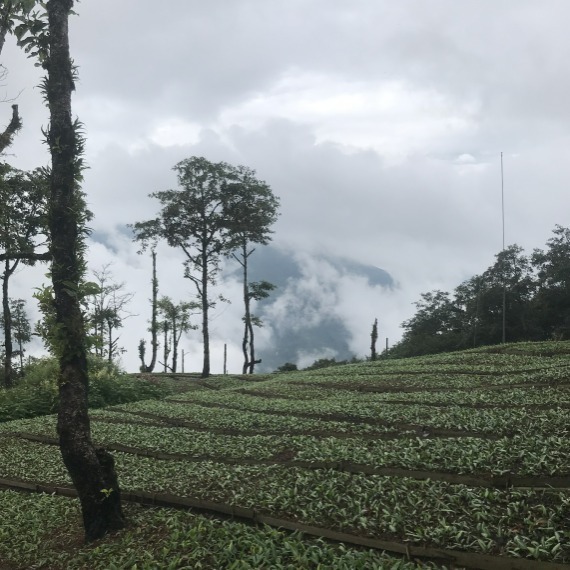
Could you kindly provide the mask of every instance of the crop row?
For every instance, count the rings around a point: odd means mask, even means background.
[[[117,469],[122,487],[126,490],[144,490],[150,492],[168,492],[183,496],[192,496],[251,508],[285,518],[291,518],[310,524],[368,536],[384,535],[418,544],[425,543],[440,547],[537,558],[570,561],[570,532],[560,530],[570,514],[570,495],[563,493],[544,495],[540,493],[470,488],[441,482],[345,473],[331,470],[313,470],[272,466],[229,466],[213,462],[161,461],[116,452]],[[70,483],[57,454],[46,445],[2,441],[2,473],[9,477],[63,484]]]
[[[549,386],[507,387],[496,390],[481,388],[473,388],[469,390],[459,390],[429,392],[392,392],[368,393],[364,399],[362,394],[347,390],[296,386],[297,397],[273,397],[268,386],[264,385],[264,391],[254,389],[211,392],[189,393],[167,397],[166,401],[211,402],[220,402],[241,404],[245,407],[254,407],[258,410],[296,410],[300,412],[316,411],[321,409],[336,413],[346,410],[346,406],[361,407],[363,403],[383,405],[390,402],[435,403],[458,405],[528,406],[549,405],[553,407],[570,405],[570,388]]]
[[[443,374],[436,366],[431,370],[417,371],[413,373],[403,371],[399,371],[389,375],[383,375],[376,373],[355,373],[345,376],[336,376],[325,377],[307,373],[291,376],[288,381],[297,386],[307,383],[332,388],[340,388],[354,390],[370,390],[378,392],[400,390],[415,390],[468,389],[475,387],[502,386],[566,383],[570,382],[570,365],[531,369],[510,374],[499,372],[494,375],[480,375],[469,372],[461,374]]]
[[[232,430],[237,433],[241,431],[274,432],[290,433],[292,431],[302,432],[307,431],[317,431],[353,434],[383,434],[394,431],[395,429],[381,425],[358,424],[350,421],[349,417],[344,421],[321,419],[315,413],[315,417],[291,417],[241,409],[235,409],[203,406],[190,403],[178,403],[162,401],[146,401],[133,405],[126,405],[116,409],[120,414],[125,410],[155,414],[163,417],[186,421],[198,427]],[[220,396],[228,392],[221,392]]]
[[[434,370],[438,370],[444,373],[458,372],[460,373],[467,372],[474,375],[481,374],[513,373],[519,371],[570,365],[570,359],[568,355],[557,355],[547,359],[537,355],[516,355],[471,353],[467,352],[443,355],[435,355],[397,360],[380,360],[373,362],[350,364],[340,367],[332,367],[309,371],[314,376],[328,376],[333,378],[337,376],[346,376],[342,371],[344,367],[346,374],[357,373],[380,376],[396,372],[411,373]]]
[[[107,570],[111,568],[136,568],[140,570],[188,568],[225,568],[233,570],[263,567],[270,560],[274,569],[321,567],[343,570],[359,570],[388,567],[399,570],[432,569],[445,568],[434,563],[408,561],[377,551],[354,548],[275,529],[255,527],[238,522],[217,520],[197,514],[169,509],[152,509],[131,505],[125,505],[125,512],[131,524],[109,541],[104,541],[94,547],[69,548],[76,537],[71,527],[80,526],[78,501],[47,495],[26,495],[8,491],[0,492],[3,515],[0,519],[0,558],[5,564],[30,568],[48,567],[55,570],[76,570],[87,568],[94,570]]]
[[[508,387],[498,390],[491,390],[483,388],[473,388],[469,390],[455,391],[421,392],[407,392],[376,394],[371,394],[370,399],[377,402],[405,402],[430,403],[445,405],[457,405],[476,406],[480,405],[505,406],[543,406],[548,405],[554,408],[558,406],[570,406],[570,389],[550,386],[529,386],[527,387]]]
[[[387,405],[368,397],[364,404],[359,399],[313,402],[314,412],[330,413],[337,417],[340,409],[347,414],[359,415],[364,421],[409,422],[424,427],[424,435],[429,435],[432,427],[445,427],[483,432],[491,434],[521,432],[517,435],[493,441],[482,438],[445,439],[439,438],[415,438],[391,440],[359,439],[358,435],[385,434],[390,427],[298,417],[293,414],[308,403],[288,400],[270,400],[228,391],[219,391],[212,394],[193,394],[196,399],[223,402],[236,406],[255,405],[264,409],[256,412],[152,401],[128,405],[127,409],[157,413],[166,418],[183,418],[205,429],[201,432],[186,428],[171,429],[139,424],[139,417],[105,410],[95,412],[92,418],[132,419],[138,423],[112,424],[94,421],[92,425],[94,438],[101,443],[117,443],[152,450],[193,455],[232,458],[267,459],[284,452],[302,461],[347,461],[366,464],[375,467],[384,466],[466,473],[510,473],[530,475],[564,475],[570,472],[570,452],[567,435],[570,416],[570,410],[538,410],[530,418],[526,409],[501,410],[495,409],[473,410],[457,407],[442,409],[419,405],[411,406]],[[54,436],[55,432],[54,416],[24,420],[0,425],[0,431],[21,431]],[[236,433],[232,436],[209,433],[206,429],[223,426]],[[318,438],[302,435],[305,430],[319,430],[322,436]],[[257,432],[258,435],[239,435],[240,430]],[[322,437],[336,432],[348,438]],[[287,416],[270,414],[276,408]]]
[[[473,387],[461,390],[415,391],[399,391],[373,392],[366,395],[366,401],[383,402],[417,402],[460,405],[530,406],[541,405],[550,405],[554,407],[561,405],[570,405],[570,386],[560,387],[548,385],[524,386],[507,386],[491,390],[487,387]],[[341,388],[332,389],[323,387],[303,386],[287,384],[278,385],[265,383],[259,386],[236,392],[270,400],[273,408],[276,399],[297,401],[309,409],[313,400],[336,399],[350,400],[363,396]],[[198,395],[182,395],[172,396],[167,399],[202,401],[213,400],[212,394],[202,393]]]
[[[121,423],[92,422],[93,439],[100,445],[123,445],[147,451],[186,455],[190,457],[226,460],[292,460],[304,462],[340,462],[360,464],[375,468],[394,468],[477,475],[502,475],[506,474],[532,476],[570,476],[570,451],[567,438],[559,435],[516,436],[494,440],[482,438],[407,438],[394,440],[323,437],[317,438],[305,435],[223,435],[205,432],[197,432],[188,428],[172,428]],[[27,420],[26,433],[55,437],[55,422],[42,418],[33,422]]]
[[[160,414],[202,422],[208,417],[212,425],[232,423],[238,429],[255,426],[261,432],[265,429],[275,429],[278,425],[299,429],[303,426],[334,431],[344,431],[348,433],[370,433],[373,429],[390,431],[389,424],[395,425],[402,424],[494,434],[533,433],[565,433],[570,421],[570,409],[553,408],[533,410],[531,415],[525,408],[499,408],[477,409],[451,405],[437,410],[432,406],[415,403],[406,404],[390,403],[373,395],[365,397],[335,394],[317,401],[300,401],[281,399],[273,400],[227,390],[213,394],[205,393],[195,394],[188,398],[187,403],[182,403],[179,397],[177,401],[149,402],[128,405],[131,410],[143,409]],[[220,407],[199,407],[199,402]],[[314,419],[308,419],[305,415],[314,415]],[[358,424],[359,420],[368,424]]]

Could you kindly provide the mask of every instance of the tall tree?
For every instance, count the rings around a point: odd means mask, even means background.
[[[479,290],[478,344],[493,344],[501,342],[503,337],[503,318],[505,319],[505,337],[510,342],[514,342],[535,337],[535,328],[530,302],[535,292],[535,281],[531,264],[521,247],[515,244],[509,246],[497,254],[495,263],[486,270],[478,279]],[[505,315],[503,316],[503,297],[505,301]]]
[[[416,307],[416,314],[402,324],[404,333],[401,341],[391,349],[391,354],[405,357],[432,353],[437,352],[456,350],[458,341],[458,310],[448,292],[434,289],[434,291],[422,294],[420,301],[413,303]]]
[[[155,192],[150,196],[158,199],[162,207],[157,218],[135,223],[133,227],[135,239],[141,242],[144,248],[157,239],[164,239],[170,246],[181,249],[185,256],[185,269],[184,276],[193,283],[201,308],[202,320],[203,360],[202,377],[208,377],[210,373],[210,354],[209,311],[217,304],[210,292],[210,286],[215,284],[220,267],[221,257],[226,254],[231,246],[231,236],[227,226],[224,208],[225,199],[231,167],[226,162],[214,163],[202,157],[194,157],[183,160],[174,166],[177,176],[180,189]]]
[[[13,356],[11,307],[9,301],[9,280],[20,264],[33,265],[38,252],[47,242],[47,230],[46,221],[47,213],[48,181],[45,169],[40,169],[27,173],[14,169],[5,163],[0,163],[0,246],[4,251],[3,270],[0,277],[2,281],[2,305],[4,336],[4,386],[11,387],[13,383],[12,356]]]
[[[423,294],[420,302],[416,303],[417,311],[415,316],[402,324],[405,330],[402,340],[391,351],[391,355],[410,356],[469,348],[475,346],[500,343],[502,339],[503,307],[503,290],[506,294],[506,334],[508,341],[531,340],[540,338],[540,331],[532,306],[536,285],[530,261],[519,246],[513,244],[497,254],[495,263],[482,274],[468,279],[456,288],[453,296],[439,291]]]
[[[124,526],[119,489],[112,456],[102,448],[96,448],[92,442],[87,407],[88,383],[85,328],[79,295],[80,284],[85,270],[84,251],[85,204],[80,189],[83,141],[79,131],[79,123],[72,121],[71,96],[74,86],[74,71],[70,55],[68,21],[74,0],[49,0],[41,4],[15,31],[24,49],[34,56],[48,73],[43,85],[50,114],[47,142],[51,152],[50,203],[49,215],[51,268],[55,314],[55,326],[52,333],[59,361],[59,406],[57,428],[62,458],[80,498],[86,540],[90,541],[100,537],[110,530]]]
[[[262,321],[252,313],[252,302],[267,298],[275,286],[266,281],[249,283],[249,257],[255,252],[255,245],[265,245],[271,240],[272,226],[278,218],[279,199],[275,196],[267,183],[256,178],[256,171],[244,166],[232,167],[224,205],[226,220],[234,247],[232,257],[241,265],[243,274],[244,330],[242,341],[242,350],[244,357],[243,374],[254,372],[254,366],[262,361],[255,357],[254,326],[262,326]]]

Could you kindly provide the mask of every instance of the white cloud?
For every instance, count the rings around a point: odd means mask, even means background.
[[[373,317],[377,316],[391,340],[399,335],[398,324],[410,315],[420,292],[436,288],[451,290],[462,280],[488,267],[501,246],[500,152],[504,152],[507,243],[517,242],[528,250],[543,246],[555,224],[567,225],[570,153],[567,61],[570,56],[567,28],[570,6],[565,0],[550,0],[548,7],[530,0],[513,2],[436,0],[381,1],[297,0],[270,3],[265,0],[214,0],[200,3],[177,0],[158,4],[143,0],[82,0],[71,23],[72,54],[79,66],[80,79],[73,100],[74,113],[84,122],[88,138],[85,183],[97,241],[89,253],[90,264],[113,262],[118,277],[135,290],[134,316],[125,327],[129,368],[136,367],[136,345],[147,324],[150,269],[149,260],[137,255],[124,224],[154,217],[159,204],[147,194],[177,186],[172,166],[192,154],[254,167],[281,198],[281,216],[276,226],[275,241],[306,254],[331,253],[387,269],[399,284],[397,290],[377,292],[324,266],[297,286],[298,292],[322,289],[322,304],[341,315],[352,333],[354,351],[365,344]],[[5,90],[10,95],[24,89],[18,101],[25,124],[7,159],[23,169],[49,163],[39,128],[47,126],[47,114],[37,87],[42,73],[8,41],[2,57],[10,72]],[[238,301],[216,313],[214,343],[217,368],[226,341],[234,370],[240,370],[241,315]],[[165,291],[180,300],[194,294],[183,276],[178,252],[164,247],[158,260]],[[22,296],[43,280],[43,269],[25,269],[14,281],[14,296]],[[193,369],[201,359],[198,333],[185,339]],[[285,296],[274,309],[276,319],[285,319],[294,298]],[[260,343],[272,337],[270,323],[258,333]],[[0,107],[0,122],[9,120],[9,104]],[[239,298],[237,284],[228,284],[232,297]]]
[[[397,80],[375,81],[350,81],[334,75],[317,75],[294,69],[288,72],[270,89],[260,93],[236,106],[226,108],[220,115],[219,122],[220,126],[236,124],[249,129],[257,129],[269,120],[277,118],[292,120],[310,125],[315,132],[315,142],[331,142],[351,148],[372,148],[389,160],[400,160],[405,156],[430,149],[432,153],[448,147],[450,141],[477,131],[478,101],[453,100],[432,88],[423,88]]]

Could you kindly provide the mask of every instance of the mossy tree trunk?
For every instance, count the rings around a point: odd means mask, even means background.
[[[49,28],[49,60],[47,64],[47,97],[51,119],[48,138],[52,158],[51,193],[49,220],[51,239],[52,269],[58,354],[60,365],[59,391],[60,401],[57,427],[62,457],[78,493],[81,503],[86,540],[91,541],[100,537],[110,530],[122,527],[124,523],[121,509],[119,489],[111,455],[103,449],[96,449],[91,439],[89,418],[87,409],[88,381],[84,323],[77,292],[83,271],[82,246],[80,226],[82,204],[76,179],[78,164],[78,143],[71,113],[71,94],[74,88],[68,36],[68,18],[74,0],[48,0],[47,5]]]

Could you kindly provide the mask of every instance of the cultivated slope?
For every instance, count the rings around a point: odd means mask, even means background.
[[[570,415],[570,343],[525,343],[427,357],[340,366],[327,369],[244,379],[240,377],[219,377],[197,382],[195,389],[160,401],[146,401],[93,412],[93,438],[114,451],[124,498],[134,503],[126,509],[136,524],[94,550],[75,550],[79,534],[67,530],[78,523],[76,503],[64,498],[3,493],[2,504],[31,513],[39,510],[49,522],[47,534],[23,527],[13,538],[13,515],[0,517],[0,559],[22,568],[38,557],[50,568],[110,568],[109,559],[119,568],[194,568],[198,559],[204,568],[366,568],[562,568],[570,563],[570,449],[567,438]],[[53,416],[1,425],[0,475],[6,486],[26,486],[48,491],[70,485],[56,448]],[[134,504],[154,502],[162,508],[152,511]],[[219,518],[231,514],[245,523]],[[214,520],[196,513],[214,513]],[[304,532],[292,534],[277,527]],[[330,544],[311,535],[332,539]]]

